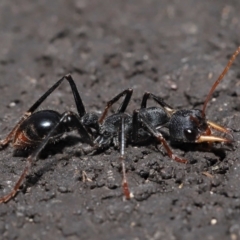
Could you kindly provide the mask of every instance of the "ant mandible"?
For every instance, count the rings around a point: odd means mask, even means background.
[[[100,118],[94,113],[86,113],[84,106],[72,77],[69,75],[64,77],[57,82],[41,97],[33,104],[7,136],[5,139],[0,142],[0,146],[5,147],[11,141],[15,148],[24,148],[38,145],[36,149],[27,159],[27,164],[19,179],[11,192],[0,199],[0,203],[8,201],[15,196],[18,190],[29,171],[33,162],[48,143],[61,137],[63,133],[77,129],[84,141],[92,146],[90,152],[94,152],[100,149],[108,148],[112,143],[116,146],[120,146],[120,158],[122,165],[123,180],[122,185],[125,198],[130,200],[131,194],[128,187],[124,160],[125,156],[124,150],[125,146],[125,141],[136,144],[150,137],[156,138],[164,147],[169,157],[178,162],[187,163],[187,160],[179,157],[175,155],[160,132],[161,128],[168,128],[171,142],[189,143],[212,142],[221,142],[228,143],[233,140],[212,135],[211,128],[232,136],[228,129],[210,121],[206,120],[205,111],[207,105],[213,92],[228,71],[233,62],[240,51],[240,47],[238,47],[225,68],[212,87],[204,103],[202,110],[195,109],[189,110],[176,110],[171,107],[161,98],[151,93],[146,92],[143,97],[140,109],[134,111],[133,116],[124,113],[128,105],[132,95],[132,89],[126,89],[108,102],[103,114]],[[70,84],[77,108],[78,114],[69,111],[61,114],[55,111],[44,110],[33,113],[41,104],[64,80],[67,80]],[[110,107],[123,96],[125,96],[116,113],[106,117]],[[152,98],[160,107],[147,107],[148,98]]]

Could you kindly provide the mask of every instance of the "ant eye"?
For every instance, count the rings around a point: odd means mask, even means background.
[[[187,139],[187,140],[191,141],[195,141],[196,139],[196,134],[197,136],[196,131],[193,130],[188,128],[189,129],[185,129],[184,132],[185,136]]]

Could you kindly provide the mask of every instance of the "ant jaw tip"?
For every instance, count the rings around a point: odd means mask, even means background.
[[[233,138],[231,139],[225,139],[227,140],[223,143],[229,144],[233,144],[235,141]]]
[[[233,131],[234,130],[230,128],[226,128],[227,132],[227,133],[231,138],[232,140],[229,141],[234,141]]]
[[[209,135],[205,136],[207,135],[203,135],[201,136],[195,141],[196,143],[211,142],[219,142],[226,143],[230,143],[234,141],[234,139],[229,139],[215,136]]]
[[[232,133],[233,131],[233,129],[228,127],[226,127],[227,132]]]

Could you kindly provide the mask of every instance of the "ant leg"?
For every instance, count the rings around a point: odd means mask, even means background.
[[[83,103],[77,88],[75,83],[74,80],[73,80],[71,75],[69,74],[70,75],[66,75],[65,78],[69,83],[72,90],[72,93],[74,97],[75,103],[79,116],[82,117],[86,114],[86,111]]]
[[[138,142],[138,130],[140,129],[139,114],[139,110],[134,110],[133,115],[132,131],[132,140],[134,143]]]
[[[58,125],[63,124],[65,120],[71,118],[71,123],[73,126],[72,130],[73,129],[77,129],[78,132],[80,136],[82,136],[85,142],[92,146],[94,146],[93,140],[92,139],[90,135],[84,126],[81,121],[81,118],[76,113],[69,111],[67,112],[65,112],[59,122]],[[56,129],[58,126],[55,127],[55,128]]]
[[[16,131],[21,124],[39,107],[52,92],[65,80],[66,80],[69,82],[74,98],[77,109],[80,116],[81,118],[86,112],[83,103],[76,86],[71,76],[72,75],[66,75],[59,80],[51,87],[27,110],[18,122],[13,128],[8,135],[4,139],[0,141],[0,147],[2,148],[8,145],[12,140],[13,136],[14,136]]]
[[[85,108],[83,104],[82,100],[80,96],[75,83],[71,76],[72,75],[66,75],[59,80],[48,90],[31,106],[27,112],[30,113],[34,112],[45,100],[61,83],[65,80],[66,80],[69,82],[75,102],[80,118],[81,117],[86,114]]]
[[[118,101],[121,97],[125,95],[125,97],[122,103],[119,107],[117,111],[117,113],[121,113],[125,112],[126,109],[128,105],[132,95],[133,91],[133,89],[130,89],[130,88],[123,91],[108,102],[107,101],[107,106],[106,106],[104,111],[101,117],[100,117],[98,122],[101,124],[103,123],[104,119],[105,119],[109,109],[112,105]]]
[[[147,102],[149,98],[151,98],[162,107],[165,111],[171,115],[176,111],[161,98],[149,92],[145,92],[145,94],[143,96],[141,104],[141,109],[147,107]]]
[[[120,131],[120,158],[119,158],[122,164],[122,171],[123,177],[122,184],[123,192],[125,196],[125,197],[128,201],[131,197],[131,194],[129,190],[126,174],[125,161],[125,128],[124,122],[125,118],[122,116],[121,126]]]
[[[17,123],[6,137],[2,140],[0,140],[0,150],[4,148],[11,142],[14,135],[15,135],[16,131],[19,127],[31,114],[32,113],[26,112]]]
[[[0,203],[5,203],[12,199],[16,194],[30,170],[32,165],[33,159],[37,157],[37,155],[33,153],[34,154],[30,155],[27,159],[27,162],[25,167],[20,177],[16,183],[14,187],[10,193],[0,198]]]
[[[66,124],[66,120],[70,120],[73,125],[74,123],[74,125],[73,129],[77,129],[80,135],[83,136],[84,140],[92,146],[94,145],[92,140],[90,136],[87,131],[82,124],[78,115],[73,112],[67,112],[63,113],[62,116],[59,121],[51,130],[48,134],[43,140],[32,154],[27,158],[27,162],[25,168],[22,173],[11,192],[8,194],[0,198],[0,203],[6,202],[13,198],[16,194],[23,182],[25,178],[29,172],[31,168],[32,164],[33,161],[37,160],[38,157],[40,153],[45,147],[54,133],[57,129],[59,127],[62,125]]]
[[[166,150],[169,157],[178,162],[183,163],[187,163],[187,160],[179,157],[175,155],[169,146],[164,138],[161,133],[160,133],[152,126],[150,122],[148,122],[146,118],[145,118],[139,114],[139,110],[136,110],[135,109],[133,118],[138,119],[136,120],[141,121],[141,124],[147,129],[149,133],[153,136],[159,141],[161,142]],[[137,134],[137,130],[139,129],[135,129],[133,132],[135,131],[135,134]],[[134,127],[134,124],[133,125]],[[134,135],[133,136],[134,138]]]

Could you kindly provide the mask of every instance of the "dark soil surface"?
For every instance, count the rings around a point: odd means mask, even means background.
[[[143,93],[149,91],[160,96],[177,109],[201,108],[205,98],[213,83],[223,69],[232,54],[240,43],[240,2],[236,0],[204,0],[200,1],[188,0],[135,0],[131,1],[117,0],[112,1],[82,0],[33,1],[29,0],[0,0],[0,118],[1,140],[5,137],[23,113],[52,85],[65,74],[72,73],[88,111],[102,112],[107,101],[124,89],[129,87],[135,89],[127,112],[131,114],[133,110],[139,107]],[[207,151],[187,145],[183,148],[172,146],[175,153],[189,160],[189,164],[181,164],[172,160],[150,143],[143,146],[127,146],[126,151],[127,178],[134,198],[129,201],[124,201],[121,186],[122,177],[119,159],[119,151],[113,148],[93,156],[81,155],[80,149],[87,146],[80,141],[75,132],[68,134],[56,144],[45,149],[39,160],[35,162],[33,168],[16,197],[7,203],[0,205],[0,239],[172,239],[240,239],[240,150],[239,146],[240,134],[240,57],[238,57],[223,81],[218,87],[207,109],[208,119],[233,129],[235,141],[232,148],[225,145],[217,144]],[[11,146],[0,152],[0,181],[1,195],[8,193],[20,175],[25,165],[25,157],[19,157]],[[69,85],[65,82],[41,105],[40,109],[75,110],[74,102]],[[89,178],[83,182],[83,172]]]

